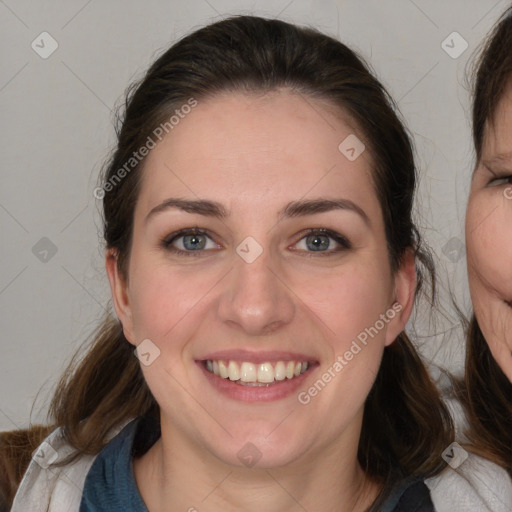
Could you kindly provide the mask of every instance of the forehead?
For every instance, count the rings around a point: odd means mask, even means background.
[[[492,117],[487,121],[484,132],[483,153],[502,153],[508,148],[508,152],[512,151],[512,82],[505,91],[497,104],[496,109]]]
[[[227,93],[200,101],[149,154],[145,161],[140,199],[143,208],[148,209],[167,195],[208,198],[233,206],[270,207],[310,195],[319,196],[349,196],[352,200],[368,202],[377,200],[373,187],[372,172],[372,160],[368,150],[352,161],[338,148],[344,140],[355,141],[364,138],[357,127],[341,110],[306,96],[285,91],[275,91],[265,94]]]

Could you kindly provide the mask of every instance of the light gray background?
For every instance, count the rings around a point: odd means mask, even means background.
[[[0,252],[0,311],[2,326],[0,369],[0,429],[11,429],[44,419],[52,387],[73,353],[83,342],[108,306],[109,294],[99,234],[98,202],[93,196],[98,172],[114,141],[111,109],[119,102],[128,83],[139,77],[158,53],[184,34],[229,14],[251,13],[314,26],[339,38],[366,57],[396,100],[414,136],[422,175],[418,205],[421,230],[436,253],[442,291],[440,308],[432,318],[422,308],[419,320],[410,328],[427,359],[460,373],[463,357],[462,334],[450,304],[449,291],[453,291],[464,311],[469,305],[463,249],[463,221],[473,159],[470,135],[468,94],[463,82],[467,60],[509,2],[492,0],[289,0],[257,1],[201,0],[149,1],[52,0],[46,1],[0,0],[2,64],[0,72],[1,144],[0,226],[2,237]],[[30,45],[45,30],[58,42],[58,48],[47,60],[40,57]],[[470,46],[455,60],[442,49],[442,42],[456,30]],[[32,248],[45,236],[57,247],[56,255],[43,262],[44,254]],[[462,41],[447,39],[456,52]]]

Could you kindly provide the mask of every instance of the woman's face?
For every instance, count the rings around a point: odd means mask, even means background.
[[[466,218],[467,261],[471,296],[478,323],[495,359],[507,377],[512,381],[512,135],[512,90],[510,89],[498,104],[494,123],[486,125],[481,159],[475,171],[472,183]]]
[[[390,270],[383,218],[371,177],[372,160],[367,150],[354,160],[358,147],[345,149],[350,161],[337,147],[355,130],[316,100],[282,91],[264,95],[225,94],[200,102],[147,157],[135,217],[127,284],[122,281],[111,258],[106,260],[117,311],[129,342],[141,346],[143,374],[161,410],[162,429],[203,458],[213,456],[229,464],[277,467],[321,453],[338,456],[344,450],[354,462],[364,402],[376,377],[385,344],[392,343],[407,321],[415,283],[413,258],[408,256],[396,274]]]

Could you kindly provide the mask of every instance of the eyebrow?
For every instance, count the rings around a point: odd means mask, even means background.
[[[278,219],[281,220],[327,212],[335,210],[346,210],[351,211],[359,215],[366,224],[370,225],[369,217],[363,209],[355,203],[346,199],[341,198],[339,199],[322,199],[300,200],[288,203],[283,209],[278,212]],[[204,199],[192,200],[176,198],[168,198],[153,208],[146,216],[145,222],[155,215],[170,209],[178,209],[188,213],[217,218],[222,220],[229,216],[228,212],[222,204],[214,201]]]
[[[278,216],[279,220],[286,218],[290,218],[309,215],[337,210],[346,210],[354,212],[362,218],[366,224],[370,224],[369,217],[363,209],[355,203],[346,199],[314,199],[310,200],[300,200],[289,203],[284,209],[279,212]]]

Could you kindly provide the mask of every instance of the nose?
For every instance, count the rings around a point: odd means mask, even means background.
[[[264,251],[255,261],[248,263],[236,254],[234,258],[234,268],[229,274],[225,289],[221,295],[219,304],[218,313],[222,321],[242,331],[246,334],[255,336],[270,334],[290,323],[294,317],[296,305],[293,299],[293,294],[275,265],[272,268],[270,259]]]

